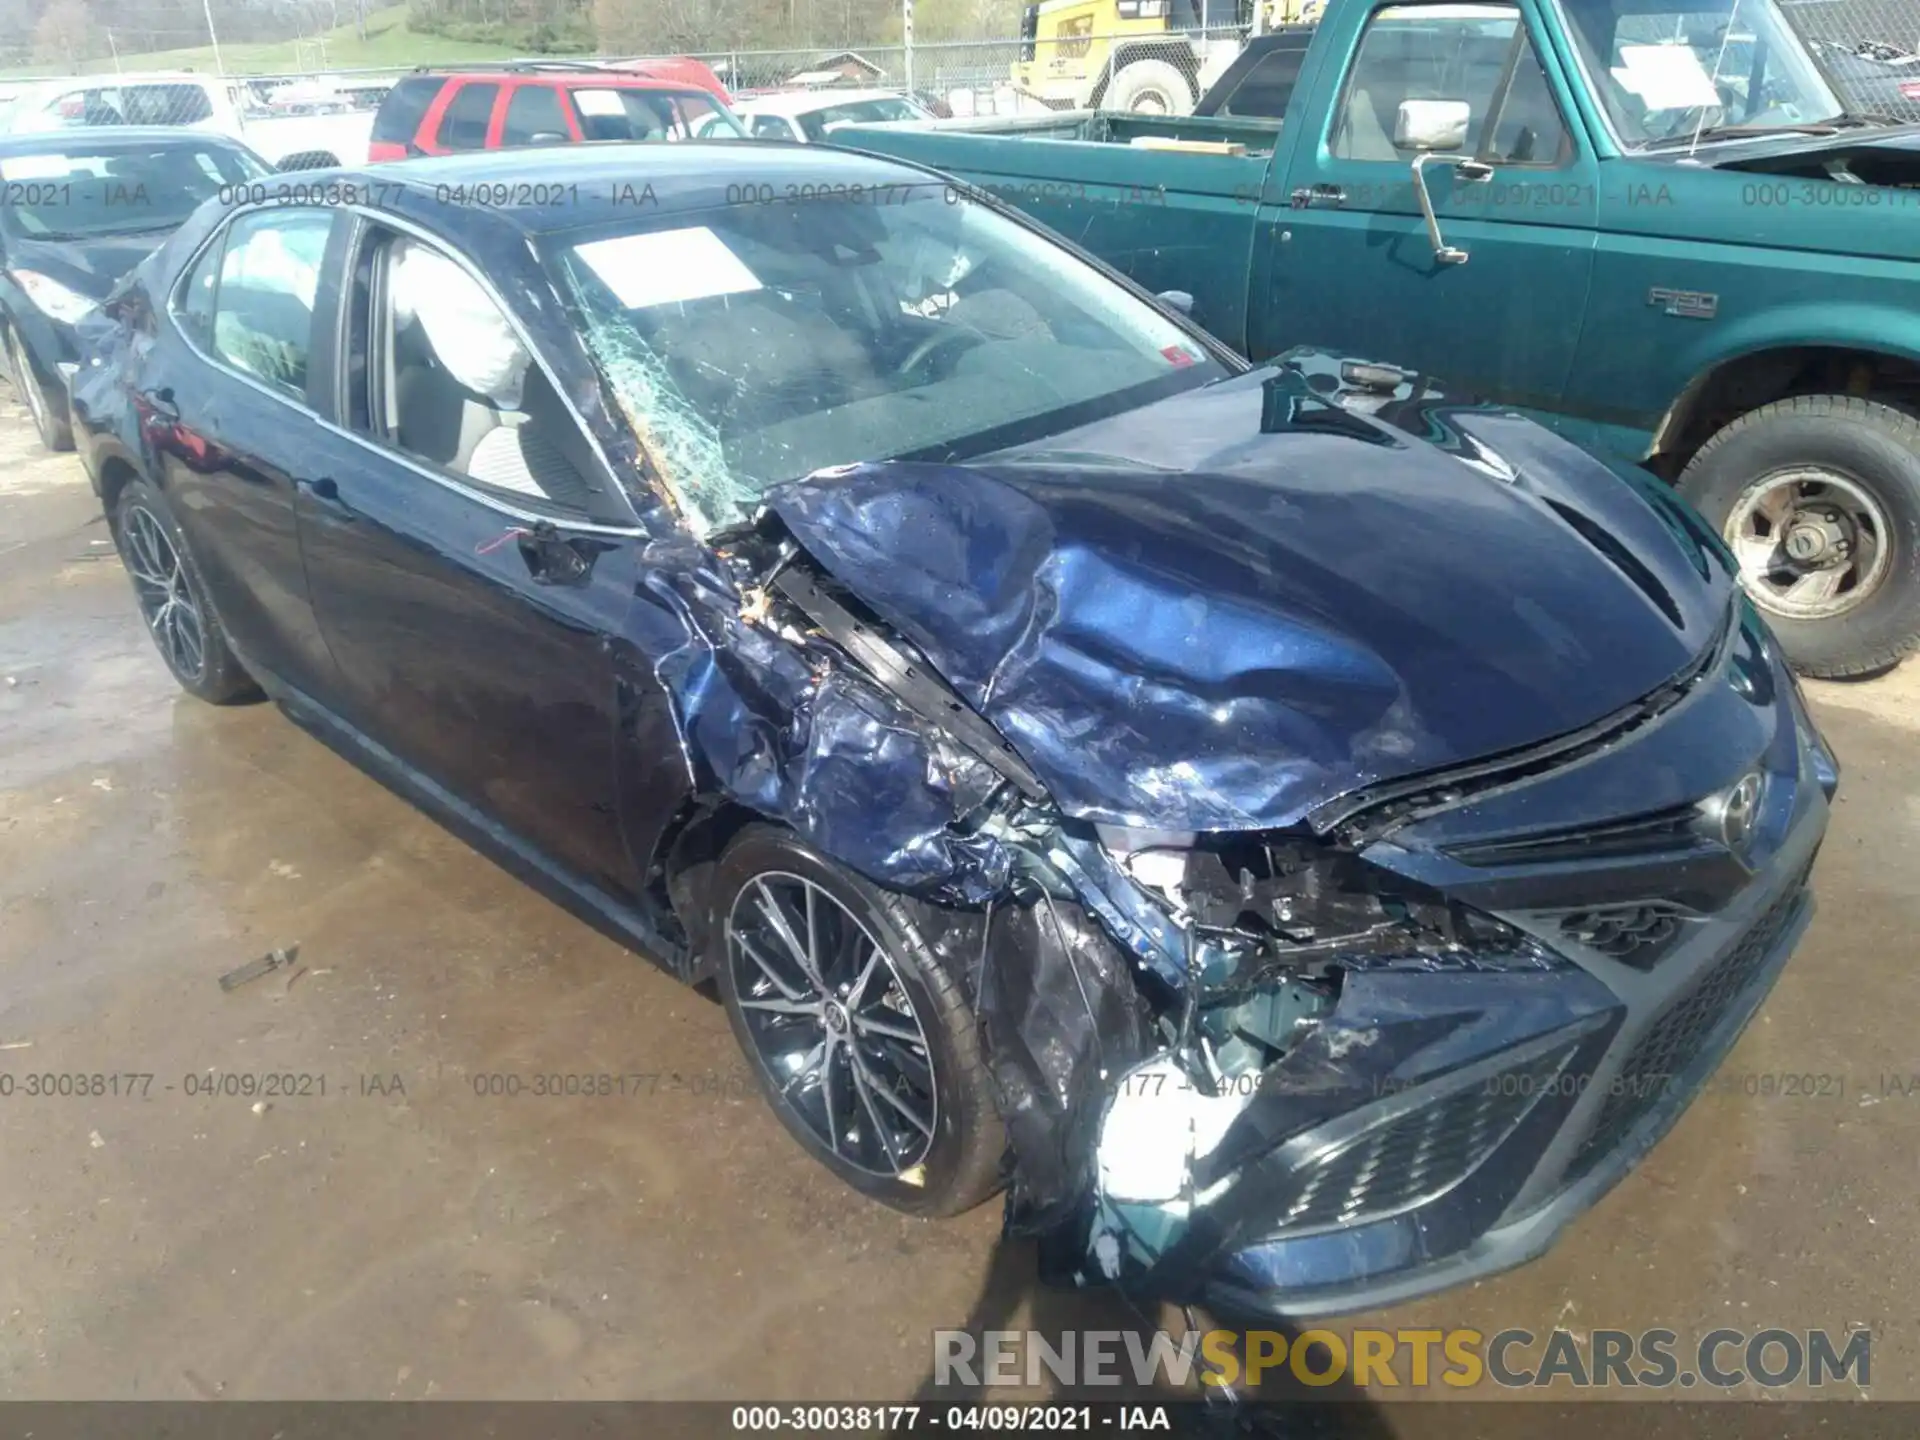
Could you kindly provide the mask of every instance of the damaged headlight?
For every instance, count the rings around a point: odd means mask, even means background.
[[[1524,937],[1493,917],[1458,905],[1367,862],[1343,846],[1306,834],[1203,835],[1099,826],[1097,838],[1113,864],[1159,901],[1179,926],[1190,929],[1204,946],[1236,952],[1291,956],[1298,970],[1311,960],[1331,961],[1350,954],[1428,956],[1525,946]]]

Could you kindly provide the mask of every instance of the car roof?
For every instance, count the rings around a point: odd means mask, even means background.
[[[516,84],[585,85],[595,87],[677,92],[711,97],[711,91],[686,80],[594,68],[590,69],[517,70],[485,70],[432,72],[425,76],[402,77],[457,81],[512,82]]]
[[[370,203],[440,234],[456,245],[482,245],[488,232],[497,237],[502,227],[529,238],[740,203],[743,192],[779,194],[803,184],[875,188],[943,182],[931,172],[885,158],[829,147],[732,139],[671,142],[584,142],[563,146],[512,148],[421,158],[327,172],[326,185],[375,197]],[[462,203],[463,190],[485,197],[478,203]]]
[[[912,100],[898,90],[871,88],[866,89],[827,89],[772,93],[736,99],[734,109],[743,113],[753,112],[786,116],[796,116],[844,104],[880,99]]]
[[[216,132],[177,127],[154,127],[104,125],[78,127],[0,136],[0,157],[56,154],[72,151],[98,152],[126,148],[144,148],[159,144],[176,144],[203,148],[209,146],[238,151],[248,150],[244,143]]]

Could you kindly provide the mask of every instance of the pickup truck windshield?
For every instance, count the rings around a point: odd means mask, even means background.
[[[1573,37],[1622,143],[1635,148],[1701,136],[1730,127],[1796,126],[1839,119],[1844,109],[1774,0],[1737,0],[1716,7],[1697,0],[1560,0]]]
[[[669,481],[689,525],[701,534],[748,519],[767,488],[825,467],[888,458],[949,460],[1038,438],[1223,377],[1229,371],[1183,327],[1033,231],[937,183],[794,203],[785,197],[682,214],[595,235],[556,256],[565,289],[578,307],[588,348]]]

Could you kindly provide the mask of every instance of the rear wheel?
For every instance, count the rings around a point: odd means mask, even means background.
[[[1920,645],[1920,420],[1888,404],[1849,396],[1799,396],[1762,407],[1734,421],[1711,438],[1684,469],[1678,488],[1723,536],[1739,563],[1743,585],[1766,616],[1795,668],[1815,677],[1842,678],[1884,671]]]
[[[5,332],[5,347],[9,376],[17,395],[29,411],[42,444],[50,451],[61,452],[74,450],[73,436],[63,401],[49,394],[34,373],[30,360],[16,332],[9,326]]]
[[[1004,1138],[961,978],[926,940],[930,906],[875,886],[812,851],[789,832],[754,824],[734,839],[716,870],[717,914],[725,917],[720,986],[732,1027],[778,1117],[806,1149],[854,1189],[902,1211],[933,1216],[960,1214],[995,1193]]]
[[[162,494],[142,479],[129,482],[115,499],[112,530],[119,554],[132,582],[141,614],[160,654],[183,689],[212,704],[229,704],[260,698],[260,692],[229,647],[187,543]]]

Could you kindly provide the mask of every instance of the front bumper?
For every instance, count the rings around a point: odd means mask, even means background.
[[[1535,1108],[1552,1126],[1523,1124],[1460,1185],[1421,1208],[1365,1225],[1255,1243],[1230,1254],[1207,1278],[1205,1300],[1223,1312],[1301,1321],[1394,1304],[1510,1269],[1542,1254],[1566,1227],[1622,1179],[1677,1121],[1759,1009],[1811,920],[1815,904],[1804,878],[1825,827],[1825,797],[1789,852],[1781,854],[1770,885],[1757,884],[1739,916],[1715,921],[1715,930],[1662,959],[1662,986],[1634,998],[1592,1069],[1554,1087],[1575,1094],[1556,1118],[1551,1093]],[[1432,1236],[1453,1233],[1494,1195],[1510,1189],[1513,1195],[1486,1229],[1450,1254],[1434,1256]]]
[[[1607,749],[1404,828],[1360,852],[1374,863],[1503,922],[1526,938],[1516,951],[1344,962],[1339,1001],[1271,1067],[1216,1140],[1197,1146],[1181,1201],[1142,1203],[1101,1190],[1090,1233],[1106,1274],[1176,1299],[1201,1298],[1223,1313],[1301,1320],[1387,1305],[1505,1270],[1539,1254],[1657,1143],[1711,1076],[1766,996],[1813,915],[1807,879],[1824,836],[1838,772],[1765,629],[1749,614],[1722,663],[1686,701]],[[1751,823],[1732,841],[1714,804],[1748,780],[1759,782]],[[1540,830],[1541,816],[1585,817],[1574,830]],[[1139,1126],[1113,1135],[1155,1144]]]

